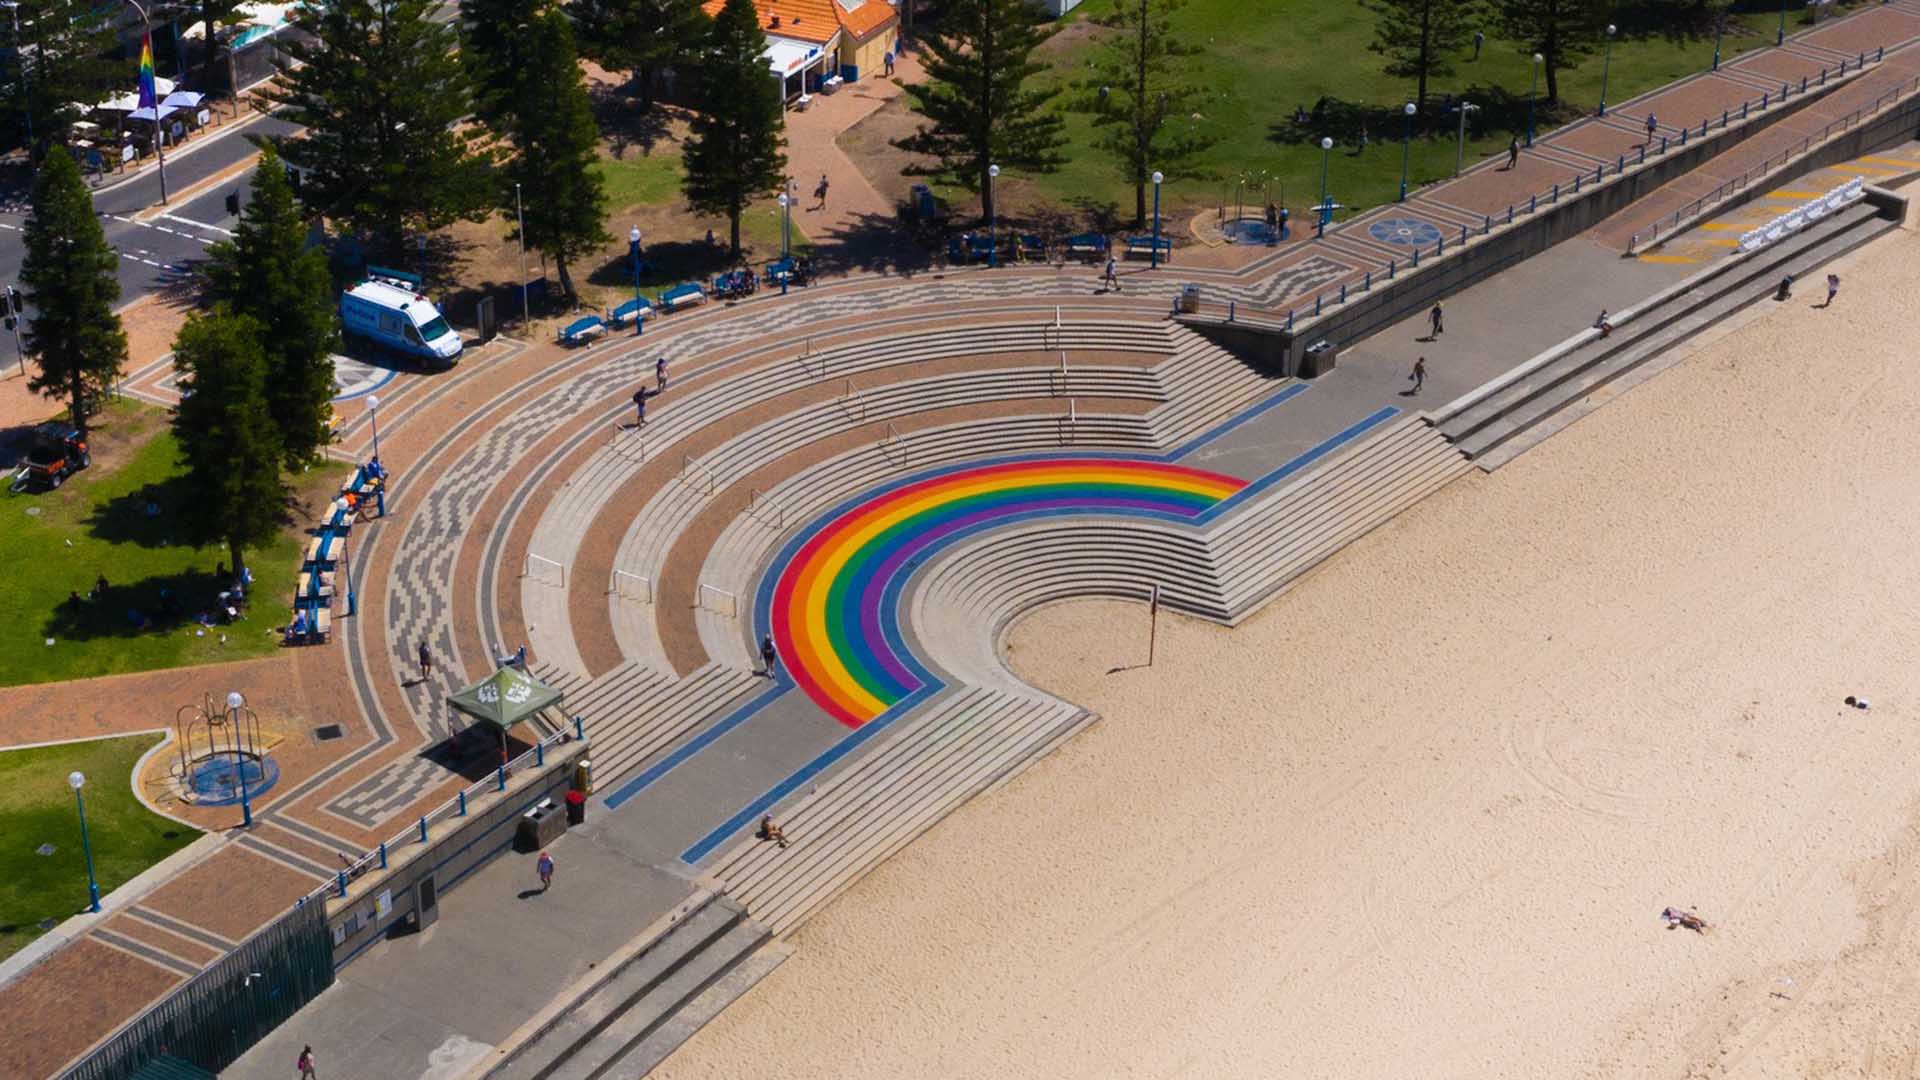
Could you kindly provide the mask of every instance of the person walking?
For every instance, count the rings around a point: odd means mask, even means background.
[[[1511,170],[1517,165],[1517,161],[1520,154],[1520,145],[1517,136],[1510,141],[1508,152],[1507,170]]]
[[[893,77],[895,70],[895,55],[893,51],[889,50],[884,55],[884,74],[888,77]]]
[[[554,861],[549,852],[542,850],[536,864],[537,873],[541,884],[541,891],[545,892],[550,888],[554,870]]]
[[[762,673],[769,678],[774,678],[777,674],[778,655],[771,635],[764,635],[760,647],[760,654],[763,666]]]
[[[1474,51],[1472,59],[1477,62],[1480,58],[1481,53],[1485,40],[1485,36],[1484,32],[1480,30],[1476,30],[1473,37],[1474,47]]]
[[[647,393],[643,387],[636,390],[632,399],[636,406],[636,427],[643,427],[646,421],[646,401]]]
[[[427,645],[424,641],[420,641],[417,646],[417,656],[422,682],[431,677],[432,669],[431,656]]]
[[[314,1053],[311,1045],[306,1045],[298,1057],[296,1064],[299,1071],[299,1080],[317,1080],[317,1076]]]
[[[1444,331],[1443,318],[1443,308],[1442,303],[1437,301],[1430,311],[1429,316],[1431,327],[1431,337],[1436,338]]]
[[[1652,140],[1656,137],[1658,124],[1656,117],[1651,111],[1646,120],[1646,127],[1648,143],[1651,144]]]
[[[1117,273],[1117,262],[1111,255],[1106,263],[1103,276],[1103,285],[1106,290],[1116,292],[1120,291],[1120,284]]]
[[[1420,395],[1426,376],[1425,358],[1422,356],[1417,358],[1408,379],[1413,382],[1412,395]]]
[[[662,355],[656,359],[656,376],[657,392],[663,393],[667,387],[668,377],[668,362],[666,357]]]
[[[1826,277],[1827,291],[1826,300],[1822,307],[1830,307],[1836,296],[1840,286],[1840,279],[1838,275],[1830,273]]]
[[[825,210],[829,188],[829,181],[827,175],[823,174],[814,193],[816,200],[815,210]]]

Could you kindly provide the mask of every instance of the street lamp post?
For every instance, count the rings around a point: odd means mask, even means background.
[[[372,428],[373,459],[378,461],[379,455],[377,417],[377,411],[380,401],[378,395],[368,394],[366,404]]]
[[[1459,112],[1458,133],[1456,163],[1456,177],[1464,171],[1464,140],[1468,115],[1473,111],[1478,111],[1479,107],[1462,99],[1458,106]]]
[[[1603,64],[1603,79],[1598,110],[1598,115],[1604,117],[1606,113],[1606,96],[1610,70],[1611,49],[1618,28],[1613,24],[1608,24],[1605,30],[1607,41]]]
[[[988,214],[988,245],[989,268],[997,267],[997,242],[995,238],[995,209],[993,197],[994,181],[1000,173],[1000,167],[996,164],[991,164],[988,170],[987,204]]]
[[[1725,10],[1723,9],[1716,15],[1716,30],[1715,47],[1712,62],[1712,70],[1717,71],[1720,65],[1722,52],[1722,44],[1725,22]]]
[[[1792,0],[1782,0],[1776,43],[1777,46],[1783,45],[1784,41],[1788,8]]]
[[[1323,237],[1325,226],[1329,223],[1332,212],[1328,186],[1330,162],[1330,150],[1333,144],[1331,137],[1323,136],[1320,143],[1323,153],[1323,165],[1322,192],[1318,214],[1316,220],[1316,237]]]
[[[790,210],[792,199],[786,191],[782,191],[776,200],[781,208],[783,217],[782,226],[782,259],[788,258],[790,252]]]
[[[241,747],[241,720],[240,711],[245,705],[244,697],[238,691],[231,691],[226,698],[229,722],[234,741],[234,752],[236,771],[240,785],[243,820],[242,827],[251,829],[252,824],[249,791],[246,774],[246,766]]]
[[[1154,186],[1152,249],[1150,257],[1150,268],[1157,268],[1158,262],[1160,231],[1160,188],[1165,176],[1161,171],[1156,171],[1150,176]]]
[[[1531,148],[1534,142],[1535,128],[1535,101],[1540,67],[1544,60],[1543,54],[1535,53],[1532,57],[1532,74],[1529,91],[1526,136],[1526,147]]]
[[[157,158],[161,202],[164,206],[169,202],[164,157],[164,130],[161,123],[159,98],[156,92],[152,103],[155,138],[154,142]],[[136,0],[125,0],[128,4],[134,8],[142,21],[143,29],[143,47],[146,52],[151,53],[151,24],[147,10]]]
[[[629,231],[630,255],[633,271],[634,288],[636,337],[641,336],[644,322],[640,308],[641,292],[641,230],[636,226],[631,226]]]
[[[84,808],[84,799],[81,790],[85,782],[85,777],[80,771],[73,771],[67,777],[69,785],[75,792],[87,869],[90,904],[89,911],[98,914],[101,910],[100,896],[91,856],[90,841],[86,823]]]
[[[1403,107],[1403,113],[1405,118],[1403,130],[1403,162],[1398,201],[1404,202],[1408,193],[1411,129],[1418,108],[1414,103],[1408,102]]]

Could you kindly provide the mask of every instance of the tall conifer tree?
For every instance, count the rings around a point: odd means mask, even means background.
[[[38,368],[28,383],[30,389],[47,397],[67,399],[72,424],[84,432],[127,360],[127,340],[115,305],[121,295],[118,254],[108,246],[89,192],[70,153],[50,153],[39,168],[33,195],[33,211],[25,226],[25,258],[21,273],[27,303],[33,308],[23,340],[28,352],[37,358]]]
[[[684,153],[684,190],[695,211],[726,216],[730,224],[730,250],[736,258],[741,253],[740,220],[745,208],[755,199],[781,187],[787,160],[781,149],[783,121],[779,86],[768,74],[762,55],[766,47],[753,0],[728,0],[708,31],[706,48],[697,72],[697,112]]]

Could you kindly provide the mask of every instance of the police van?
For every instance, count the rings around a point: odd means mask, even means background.
[[[389,349],[448,366],[457,363],[464,344],[433,303],[420,293],[420,278],[371,266],[367,277],[341,294],[340,314],[344,331]]]

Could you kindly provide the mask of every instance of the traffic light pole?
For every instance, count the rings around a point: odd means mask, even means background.
[[[8,286],[5,298],[6,315],[5,320],[7,326],[12,332],[16,347],[16,353],[21,375],[25,377],[24,352],[19,326],[23,313],[22,297],[14,286]]]

